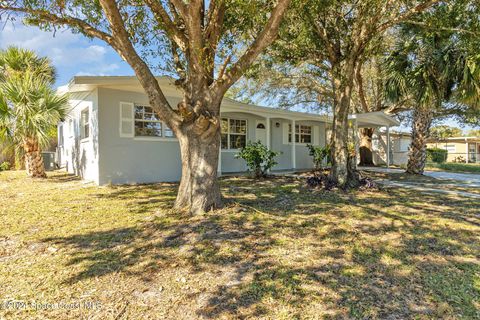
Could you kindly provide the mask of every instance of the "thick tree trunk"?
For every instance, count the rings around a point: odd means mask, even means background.
[[[45,170],[43,159],[41,155],[41,151],[39,147],[38,142],[34,139],[28,138],[24,141],[25,157],[25,165],[28,176],[35,178],[46,178],[47,176]]]
[[[192,214],[199,214],[222,206],[221,195],[217,178],[217,170],[220,145],[220,131],[219,118],[215,124],[209,123],[210,128],[201,134],[192,127],[181,129],[178,135],[181,150],[182,168],[182,176],[175,204],[175,209],[186,210]]]
[[[372,141],[374,130],[373,128],[363,128],[359,130],[360,132],[360,149],[359,147],[360,155],[360,161],[359,165],[362,166],[372,166],[374,165],[373,161],[372,142]]]
[[[426,160],[426,151],[427,139],[429,136],[430,127],[433,119],[433,114],[429,108],[425,107],[419,107],[414,109],[412,132],[412,141],[409,148],[409,156],[408,160],[406,173],[412,174],[416,174],[421,175],[424,171]]]
[[[359,185],[355,174],[350,174],[356,170],[355,165],[353,168],[354,161],[349,161],[349,157],[355,155],[349,155],[348,144],[348,116],[350,107],[352,90],[354,75],[354,66],[352,62],[342,68],[339,66],[332,68],[332,72],[334,92],[334,108],[332,138],[331,144],[332,148],[331,152],[332,158],[332,167],[330,177],[336,182],[339,187],[344,188],[354,187]]]

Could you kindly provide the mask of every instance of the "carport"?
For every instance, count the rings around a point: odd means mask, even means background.
[[[387,142],[387,146],[386,159],[387,169],[390,165],[390,154],[391,150],[390,131],[390,127],[398,126],[400,122],[392,117],[386,114],[382,111],[377,112],[363,113],[354,114],[349,116],[349,119],[353,122],[354,132],[355,149],[357,156],[359,153],[359,128],[379,128],[386,127]]]

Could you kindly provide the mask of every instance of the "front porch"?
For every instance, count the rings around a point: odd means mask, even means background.
[[[250,141],[255,142],[259,141],[270,149],[281,153],[276,159],[278,164],[273,171],[284,172],[290,172],[313,168],[313,162],[305,145],[310,144],[320,146],[326,146],[326,133],[328,118],[324,116],[262,107],[249,108],[250,106],[227,100],[222,107],[222,147],[219,158],[218,171],[219,176],[223,174],[240,173],[248,170],[243,159],[236,159],[235,156],[244,145]],[[292,138],[292,128],[295,128],[295,139]]]

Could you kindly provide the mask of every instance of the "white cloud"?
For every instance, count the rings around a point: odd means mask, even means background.
[[[130,69],[110,47],[98,41],[92,41],[80,34],[76,34],[67,29],[58,30],[55,32],[50,32],[42,31],[36,27],[27,26],[17,23],[8,23],[0,32],[0,48],[5,48],[12,45],[33,50],[40,55],[49,57],[57,68],[60,76],[60,81],[65,81],[73,75],[100,75],[131,74]]]

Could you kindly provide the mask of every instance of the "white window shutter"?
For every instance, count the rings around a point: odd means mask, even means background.
[[[313,126],[313,144],[315,145],[319,145],[319,142],[320,130],[319,126]]]
[[[283,127],[282,125],[283,131],[283,144],[287,144],[289,143],[288,140],[289,123],[285,122],[283,122]]]
[[[120,137],[134,137],[134,105],[133,103],[125,102],[120,102],[120,120],[119,125]]]

